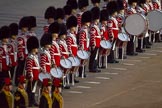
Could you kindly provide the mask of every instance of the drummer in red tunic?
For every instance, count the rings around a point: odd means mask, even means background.
[[[86,15],[87,12],[86,12],[84,13],[83,13],[81,22],[82,26],[78,34],[79,38],[79,43],[80,49],[88,52],[89,50],[89,45],[90,41],[89,34],[89,29],[91,22],[91,14],[89,14],[88,18]],[[83,68],[83,66],[80,66],[79,69],[79,77],[82,77],[82,72],[84,67],[84,69],[85,70],[85,65]],[[82,59],[81,64],[84,64],[82,63],[86,61],[83,60]],[[85,71],[84,71],[84,77],[86,77]]]
[[[60,24],[60,30],[58,42],[60,50],[62,60],[63,59],[68,59],[69,55],[69,53],[66,42],[67,29],[66,25],[62,24]],[[62,67],[65,75],[67,75],[68,74],[70,70],[68,69],[66,69]],[[70,89],[70,86],[69,85],[65,85],[64,87],[63,85],[63,88],[68,89]],[[66,78],[67,80],[67,77]]]
[[[76,57],[77,55],[78,48],[76,36],[77,21],[77,18],[74,16],[70,16],[72,17],[69,17],[66,24],[67,28],[67,36],[66,40],[68,49],[70,56]],[[78,83],[79,81],[75,79],[75,83]],[[73,76],[71,75],[70,75],[71,77]],[[69,81],[72,82],[72,81],[73,80]]]
[[[92,11],[86,13],[85,12],[85,16],[87,17],[88,20],[90,15],[90,12],[91,12],[92,16],[92,22],[90,26],[90,49],[91,53],[89,63],[89,72],[93,72],[95,73],[100,72],[102,71],[98,69],[98,58],[100,45],[101,37],[99,25],[100,11],[101,10],[97,7],[93,7],[91,10]]]
[[[52,45],[50,49],[50,53],[53,65],[57,67],[61,66],[60,65],[60,58],[61,58],[59,46],[57,42],[58,35],[60,30],[59,23],[57,22],[52,23],[49,27],[49,28],[48,32],[52,34]]]
[[[29,98],[29,104],[30,108],[32,106],[38,106],[38,105],[35,99],[35,94],[37,86],[38,80],[38,76],[40,71],[40,67],[38,59],[38,55],[37,55],[38,53],[39,43],[38,39],[34,36],[31,36],[27,41],[27,48],[29,53],[26,59],[26,64],[25,66],[26,72],[25,76],[26,75],[28,80],[27,87],[27,91]]]
[[[109,15],[108,24],[108,32],[110,39],[110,40],[112,43],[112,48],[109,56],[108,57],[108,63],[119,63],[119,61],[115,60],[114,53],[117,38],[118,38],[119,27],[118,26],[118,22],[116,18],[117,16],[117,2],[116,1],[112,1],[107,4],[107,9],[110,16]]]
[[[107,41],[109,41],[109,37],[107,27],[108,13],[106,9],[102,9],[104,10],[101,10],[100,18],[101,26],[100,30],[101,32],[101,39]],[[108,57],[108,50],[104,49],[101,47],[100,48],[99,64],[99,67],[102,68],[106,68],[107,60],[104,64],[104,62],[106,58],[107,55]]]

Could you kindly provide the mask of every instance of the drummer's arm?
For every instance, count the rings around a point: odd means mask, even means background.
[[[46,72],[46,63],[45,65],[46,61],[46,55],[44,54],[40,54],[40,62],[41,70],[42,72]]]
[[[26,67],[27,77],[31,82],[33,80],[33,76],[32,67],[32,59],[28,58],[27,57],[26,63]]]
[[[95,35],[96,31],[94,27],[91,27],[90,30],[90,42],[92,46],[92,48],[95,48]]]
[[[110,19],[108,22],[108,32],[110,40],[113,41],[114,36],[112,28],[113,28],[113,23]]]
[[[69,55],[72,55],[72,52],[71,47],[72,41],[71,37],[68,37],[66,40],[69,53]]]
[[[84,39],[85,33],[84,32],[80,32],[79,35],[79,45],[82,50],[83,48],[84,43]]]
[[[100,30],[102,40],[105,40],[104,33],[104,27],[102,26]]]

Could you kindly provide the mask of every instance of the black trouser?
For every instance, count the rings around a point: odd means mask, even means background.
[[[111,62],[115,60],[114,54],[114,50],[111,49],[110,53],[107,60],[109,61],[107,62]]]
[[[4,81],[4,78],[9,78],[9,74],[8,71],[0,71],[0,91],[2,89]]]
[[[83,66],[80,66],[79,69],[79,77],[82,77]],[[85,66],[87,65],[84,65],[84,75],[85,73]]]
[[[14,75],[15,69],[16,67],[14,65],[13,68],[12,66],[10,70],[11,78],[12,80]]]
[[[19,76],[23,75],[24,70],[25,60],[18,60],[18,65],[16,70],[15,81],[16,87],[18,84],[18,80]]]
[[[138,39],[138,44],[137,49],[142,49],[142,39]]]
[[[134,43],[134,39],[135,37],[134,36],[130,36],[130,41],[128,41],[127,46],[127,54],[135,53],[134,52],[134,46],[135,48]]]
[[[34,105],[36,103],[35,98],[35,94],[36,93],[32,92],[36,82],[34,79],[31,83],[31,81],[28,81],[27,86],[27,90],[29,102],[29,105]],[[36,86],[37,86],[37,85],[36,84]]]
[[[94,71],[97,70],[98,62],[97,64],[97,59],[95,59],[97,55],[96,55],[98,50],[100,49],[98,48],[96,48],[92,49],[91,47],[91,53],[89,63],[89,69],[90,71]],[[98,58],[98,57],[97,56],[97,58]]]

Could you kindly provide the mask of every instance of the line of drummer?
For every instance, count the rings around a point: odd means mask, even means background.
[[[85,70],[89,61],[89,67],[88,65],[89,72],[96,73],[101,72],[100,68],[107,68],[107,63],[120,63],[115,59],[125,59],[127,55],[137,55],[137,52],[144,52],[144,48],[150,48],[151,42],[158,41],[160,40],[159,35],[155,35],[160,33],[161,25],[157,27],[151,26],[149,30],[147,20],[140,16],[146,16],[151,11],[155,10],[159,12],[161,9],[160,4],[158,0],[130,0],[126,1],[118,0],[104,0],[106,7],[100,10],[100,0],[91,0],[93,4],[92,10],[87,10],[88,4],[89,6],[88,0],[79,0],[78,2],[75,0],[67,0],[66,5],[62,8],[48,7],[45,12],[44,18],[47,19],[47,25],[43,27],[44,33],[39,42],[35,33],[36,21],[36,17],[32,16],[26,16],[20,19],[19,25],[13,23],[8,26],[1,27],[0,32],[0,38],[1,42],[0,49],[0,79],[2,90],[5,85],[4,80],[9,77],[14,80],[15,85],[19,87],[19,78],[26,75],[27,81],[27,92],[29,100],[29,106],[38,106],[38,105],[35,99],[35,93],[38,88],[39,82],[40,80],[44,86],[49,86],[50,80],[53,80],[53,95],[54,107],[63,108],[63,98],[61,95],[62,92],[61,87],[70,89],[70,82],[74,87],[74,84],[80,82],[74,78],[79,77],[85,78],[86,76]],[[45,88],[39,89],[39,93],[42,94],[40,98],[40,108],[52,107],[42,103],[46,103],[44,96],[51,104],[51,101],[45,93],[50,90]],[[76,12],[79,7],[79,13]],[[137,21],[137,24],[136,24],[132,21]],[[18,34],[18,27],[20,31]],[[154,35],[148,35],[153,33]],[[17,94],[16,97],[20,97]],[[15,99],[19,101],[18,98]]]

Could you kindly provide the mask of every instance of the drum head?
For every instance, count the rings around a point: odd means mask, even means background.
[[[70,60],[68,59],[62,59],[60,61],[60,65],[64,68],[66,69],[70,69],[72,66],[72,64]]]
[[[63,75],[63,71],[62,73],[61,69],[57,68],[52,68],[50,72],[53,77],[57,78],[61,78]]]
[[[123,42],[129,41],[128,40],[128,36],[124,33],[119,33],[118,35],[118,39]]]
[[[129,16],[128,16],[125,21],[124,26],[126,32],[131,35],[138,36],[144,32],[146,30],[147,26],[145,25],[147,25],[146,20],[144,16],[139,14],[133,14]]]
[[[79,66],[80,64],[80,60],[76,57],[69,57],[68,59],[72,62],[72,66]]]
[[[78,50],[77,55],[79,58],[84,60],[89,58],[89,56],[87,52],[83,50]]]
[[[42,82],[44,78],[45,79],[46,78],[51,79],[51,75],[47,73],[39,73],[39,77],[38,75],[40,81]]]
[[[148,29],[152,31],[157,31],[161,29],[162,29],[162,11],[154,10],[152,11],[150,11],[147,16],[148,20]]]
[[[105,49],[111,49],[112,45],[110,42],[111,41],[102,40],[100,43],[101,47]]]

